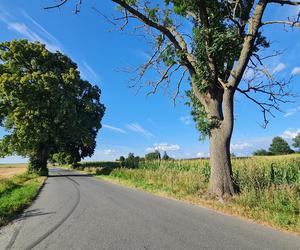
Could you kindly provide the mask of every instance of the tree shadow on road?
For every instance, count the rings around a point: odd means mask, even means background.
[[[70,174],[60,175],[52,174],[48,176],[48,178],[65,177],[92,177],[95,175],[93,174]]]
[[[55,214],[57,212],[42,212],[42,210],[40,209],[32,209],[27,211],[26,211],[20,215],[17,219],[19,221],[25,220],[26,219],[30,217],[42,216],[51,214]]]

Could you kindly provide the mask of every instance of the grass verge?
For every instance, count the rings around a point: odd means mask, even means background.
[[[24,173],[24,174],[17,175],[11,178],[0,180],[0,227],[8,223],[27,207],[28,207],[37,195],[44,182],[47,177],[41,177],[35,174]]]
[[[249,219],[253,221],[285,231],[292,232],[300,235],[300,155],[290,155],[292,156],[269,157],[256,157],[245,159],[233,159],[233,167],[235,178],[241,188],[241,193],[229,201],[223,204],[207,194],[209,176],[210,175],[208,160],[177,161],[157,162],[146,162],[134,169],[121,168],[113,169],[107,176],[99,175],[100,179],[101,178],[157,194],[190,202],[194,204],[202,205],[225,213]]]

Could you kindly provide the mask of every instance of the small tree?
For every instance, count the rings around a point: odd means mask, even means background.
[[[274,137],[270,146],[269,151],[274,155],[276,155],[289,154],[293,152],[290,147],[289,145],[283,138],[279,137]]]
[[[139,164],[140,157],[136,156],[134,156],[134,153],[129,153],[127,158],[126,158],[124,162],[121,161],[121,167],[123,163],[125,167],[130,168],[137,168]]]
[[[298,133],[294,139],[293,137],[293,147],[298,148],[298,152],[300,152],[300,133]]]
[[[165,150],[162,158],[162,160],[170,160],[170,158]]]
[[[123,167],[125,167],[125,157],[124,156],[120,156],[119,160],[118,161],[120,162],[120,166]]]
[[[145,155],[145,159],[148,160],[160,160],[161,158],[160,152],[157,150],[153,151],[155,152],[151,152]]]
[[[31,43],[26,40],[13,41],[0,43],[0,123],[6,129],[7,133],[0,141],[1,156],[9,155],[15,153],[30,158],[29,170],[40,174],[47,175],[47,162],[51,155],[62,152],[71,157],[73,163],[78,161],[82,158],[93,154],[96,144],[96,135],[101,126],[100,122],[104,114],[105,107],[100,103],[100,89],[81,79],[76,64],[67,57],[59,52],[53,53],[47,50],[42,43]]]

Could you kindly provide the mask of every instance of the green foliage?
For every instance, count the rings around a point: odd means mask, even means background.
[[[54,163],[58,163],[60,165],[69,165],[73,163],[73,161],[72,156],[64,152],[58,152],[60,153],[56,153],[51,156],[51,161]]]
[[[217,128],[219,125],[219,120],[213,118],[209,119],[203,105],[200,102],[195,96],[192,91],[187,91],[187,96],[190,98],[191,102],[187,102],[186,105],[191,106],[192,106],[192,110],[191,112],[193,119],[194,120],[196,124],[196,128],[200,131],[200,135],[199,140],[204,140],[210,133],[210,132],[213,128]]]
[[[0,151],[2,156],[16,153],[30,158],[30,165],[29,169],[41,174],[46,174],[47,161],[51,155],[60,152],[64,152],[72,157],[73,162],[77,162],[84,157],[93,155],[96,144],[96,135],[101,126],[100,122],[104,114],[104,107],[100,102],[100,89],[81,79],[77,66],[71,59],[59,52],[53,53],[47,50],[42,43],[31,43],[26,40],[12,40],[14,41],[0,43],[0,122],[5,128],[7,133],[0,141]]]
[[[293,153],[293,151],[289,146],[289,145],[283,138],[279,137],[274,137],[270,146],[269,151],[274,155],[280,155]]]
[[[293,137],[293,147],[298,148],[299,153],[300,151],[300,133],[298,133],[294,139]]]
[[[160,152],[158,150],[154,150],[156,151],[148,153],[145,155],[145,160],[160,160],[161,158]]]
[[[162,160],[170,160],[171,159],[165,150],[162,158]]]
[[[29,205],[36,196],[43,182],[42,179],[38,178],[36,174],[31,174],[25,173],[27,174],[21,174],[9,179],[0,180],[0,227],[7,223],[12,219],[19,213],[27,206]]]
[[[263,156],[272,155],[272,153],[264,149],[260,149],[253,152],[254,157],[255,156]]]
[[[134,154],[133,153],[129,153],[127,158],[126,158],[123,156],[121,156],[119,160],[120,164],[121,167],[130,168],[137,168],[139,166],[140,158],[139,156],[134,156]]]

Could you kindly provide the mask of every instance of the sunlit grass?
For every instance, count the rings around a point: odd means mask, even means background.
[[[137,169],[117,168],[113,170],[107,178],[115,180],[153,192],[161,192],[174,197],[208,205],[217,209],[227,212],[239,215],[280,228],[300,233],[300,154],[293,154],[284,156],[264,156],[245,158],[232,158],[234,176],[241,189],[241,193],[235,197],[225,205],[211,198],[208,194],[208,184],[210,172],[209,160],[207,159],[168,161],[154,161],[141,163]]]
[[[0,180],[0,226],[1,226],[7,223],[26,207],[31,203],[38,193],[39,190],[45,179],[45,177],[40,177],[34,174],[23,173],[23,174],[17,175],[11,178],[7,179]]]

